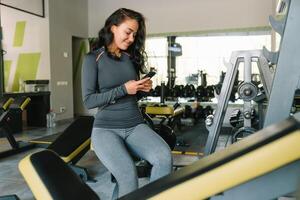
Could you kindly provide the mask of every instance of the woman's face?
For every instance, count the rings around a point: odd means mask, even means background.
[[[138,23],[136,20],[132,19],[127,19],[119,25],[118,26],[114,25],[111,28],[111,30],[114,35],[114,39],[112,43],[112,47],[116,49],[125,50],[127,50],[129,46],[133,43],[138,29]]]

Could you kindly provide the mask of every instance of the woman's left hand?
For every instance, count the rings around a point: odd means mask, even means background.
[[[148,92],[152,89],[152,81],[150,78],[149,80],[143,83],[143,89],[141,89],[141,91]]]

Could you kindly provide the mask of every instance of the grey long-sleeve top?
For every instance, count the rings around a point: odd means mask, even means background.
[[[89,109],[99,107],[98,111],[95,117],[94,127],[107,128],[128,128],[144,122],[142,115],[138,107],[137,99],[136,95],[128,95],[124,84],[128,81],[137,79],[137,74],[133,65],[128,55],[122,52],[121,58],[118,60],[113,59],[107,55],[107,52],[102,48],[86,55],[83,62],[82,73],[82,91],[84,106]]]

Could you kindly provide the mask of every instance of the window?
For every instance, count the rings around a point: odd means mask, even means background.
[[[148,38],[146,41],[146,52],[148,56],[148,60],[147,67],[149,70],[151,66],[152,67],[156,69],[157,73],[152,79],[154,87],[161,84],[161,80],[167,82],[167,63],[168,47],[167,38],[162,37],[160,38]]]
[[[176,85],[185,85],[187,77],[189,77],[202,71],[207,73],[207,84],[210,85],[218,83],[221,71],[226,71],[226,68],[224,64],[224,60],[228,62],[233,51],[261,49],[264,46],[271,50],[271,33],[262,33],[254,35],[232,35],[210,36],[188,37],[177,37],[176,42],[182,45],[182,56],[176,57]],[[167,39],[166,38],[148,38],[146,41],[146,51],[148,55],[148,60],[149,66],[156,66],[158,73],[153,81],[155,85],[160,85],[160,81],[164,81],[167,82]],[[244,76],[241,70],[239,74],[240,80]],[[254,69],[253,73],[258,73],[258,69]]]

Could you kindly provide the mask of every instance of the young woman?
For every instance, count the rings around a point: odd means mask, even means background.
[[[85,56],[83,65],[82,80],[82,90],[84,105],[89,109],[97,107],[99,108],[95,118],[92,134],[92,144],[96,154],[101,161],[116,179],[116,186],[113,193],[113,200],[138,188],[138,180],[136,168],[131,155],[133,154],[148,161],[153,166],[151,171],[150,182],[170,173],[172,169],[172,161],[171,150],[164,140],[145,124],[142,115],[139,110],[137,100],[137,95],[140,91],[149,92],[152,86],[152,81],[148,78],[139,80],[139,73],[143,73],[145,68],[144,64],[146,58],[144,48],[146,32],[145,29],[145,23],[143,15],[135,11],[129,9],[121,8],[114,12],[106,21],[104,26],[99,32],[98,43],[96,49]]]

